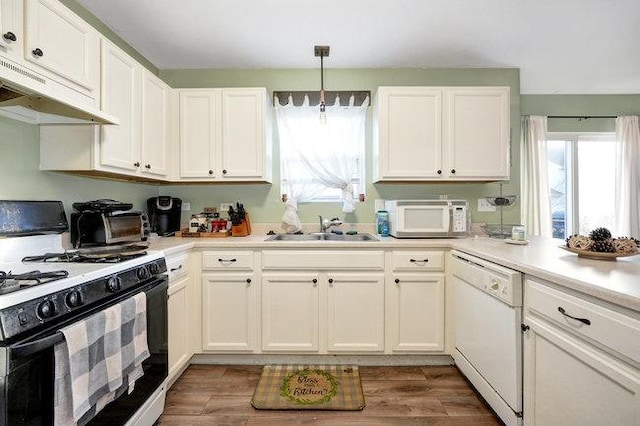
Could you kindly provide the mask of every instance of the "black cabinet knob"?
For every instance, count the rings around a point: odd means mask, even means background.
[[[440,170],[437,170],[437,174],[440,175],[442,174],[442,170],[438,169]]]
[[[32,50],[33,55],[40,57],[42,57],[44,53],[43,52],[40,48],[36,48]]]
[[[396,284],[399,284],[400,280],[396,278],[395,280],[394,280]]]
[[[214,174],[213,173],[213,170],[209,170],[208,173],[210,175]]]
[[[146,164],[145,167],[145,168],[149,170],[151,167],[151,165],[150,164]]]
[[[317,283],[317,279],[313,278],[315,279],[312,279],[312,281],[315,285]]]
[[[246,281],[249,285],[250,284],[252,280],[249,278],[247,278]]]
[[[451,174],[455,174],[456,172],[456,170],[455,169],[451,169]]]
[[[16,36],[13,32],[10,31],[3,34],[3,38],[7,40],[13,41],[13,42],[17,41],[17,37]]]
[[[225,168],[224,170],[223,168],[222,173],[226,175],[227,174],[227,170]]]
[[[334,280],[330,278],[328,281],[331,285],[334,281]]]
[[[135,167],[139,167],[140,165],[140,163],[139,162],[135,162],[134,165]]]

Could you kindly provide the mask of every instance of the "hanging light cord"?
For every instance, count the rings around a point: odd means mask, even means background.
[[[323,113],[325,112],[325,100],[324,85],[323,60],[324,56],[322,52],[320,53],[321,65],[321,81],[320,102],[320,112]]]

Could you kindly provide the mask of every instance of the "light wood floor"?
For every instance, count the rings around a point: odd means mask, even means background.
[[[191,365],[168,392],[163,416],[158,420],[158,425],[307,425],[444,425],[485,426],[502,424],[456,368],[452,366],[404,367],[377,367],[361,366],[360,371],[366,406],[363,411],[280,411],[256,410],[249,404],[261,372],[262,366],[227,366]]]

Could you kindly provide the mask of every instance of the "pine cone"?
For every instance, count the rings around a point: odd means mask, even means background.
[[[594,241],[594,242],[591,248],[591,251],[604,253],[613,253],[615,252],[615,248],[612,239],[602,239],[604,240],[600,240]]]
[[[591,239],[596,240],[594,241],[602,240],[606,240],[611,238],[612,237],[611,233],[607,228],[601,227],[593,230],[590,234]]]

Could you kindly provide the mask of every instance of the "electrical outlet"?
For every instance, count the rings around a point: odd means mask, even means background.
[[[181,211],[190,211],[191,209],[190,203],[188,202],[183,202],[181,206]]]
[[[229,209],[229,207],[232,207],[233,205],[233,203],[221,203],[220,206],[220,212],[223,213],[227,213]]]
[[[376,213],[381,210],[385,210],[385,200],[381,199],[375,199],[374,202],[374,213]]]
[[[484,198],[479,198],[481,199],[478,199],[477,211],[480,212],[494,212],[496,211],[496,207],[492,205]]]

